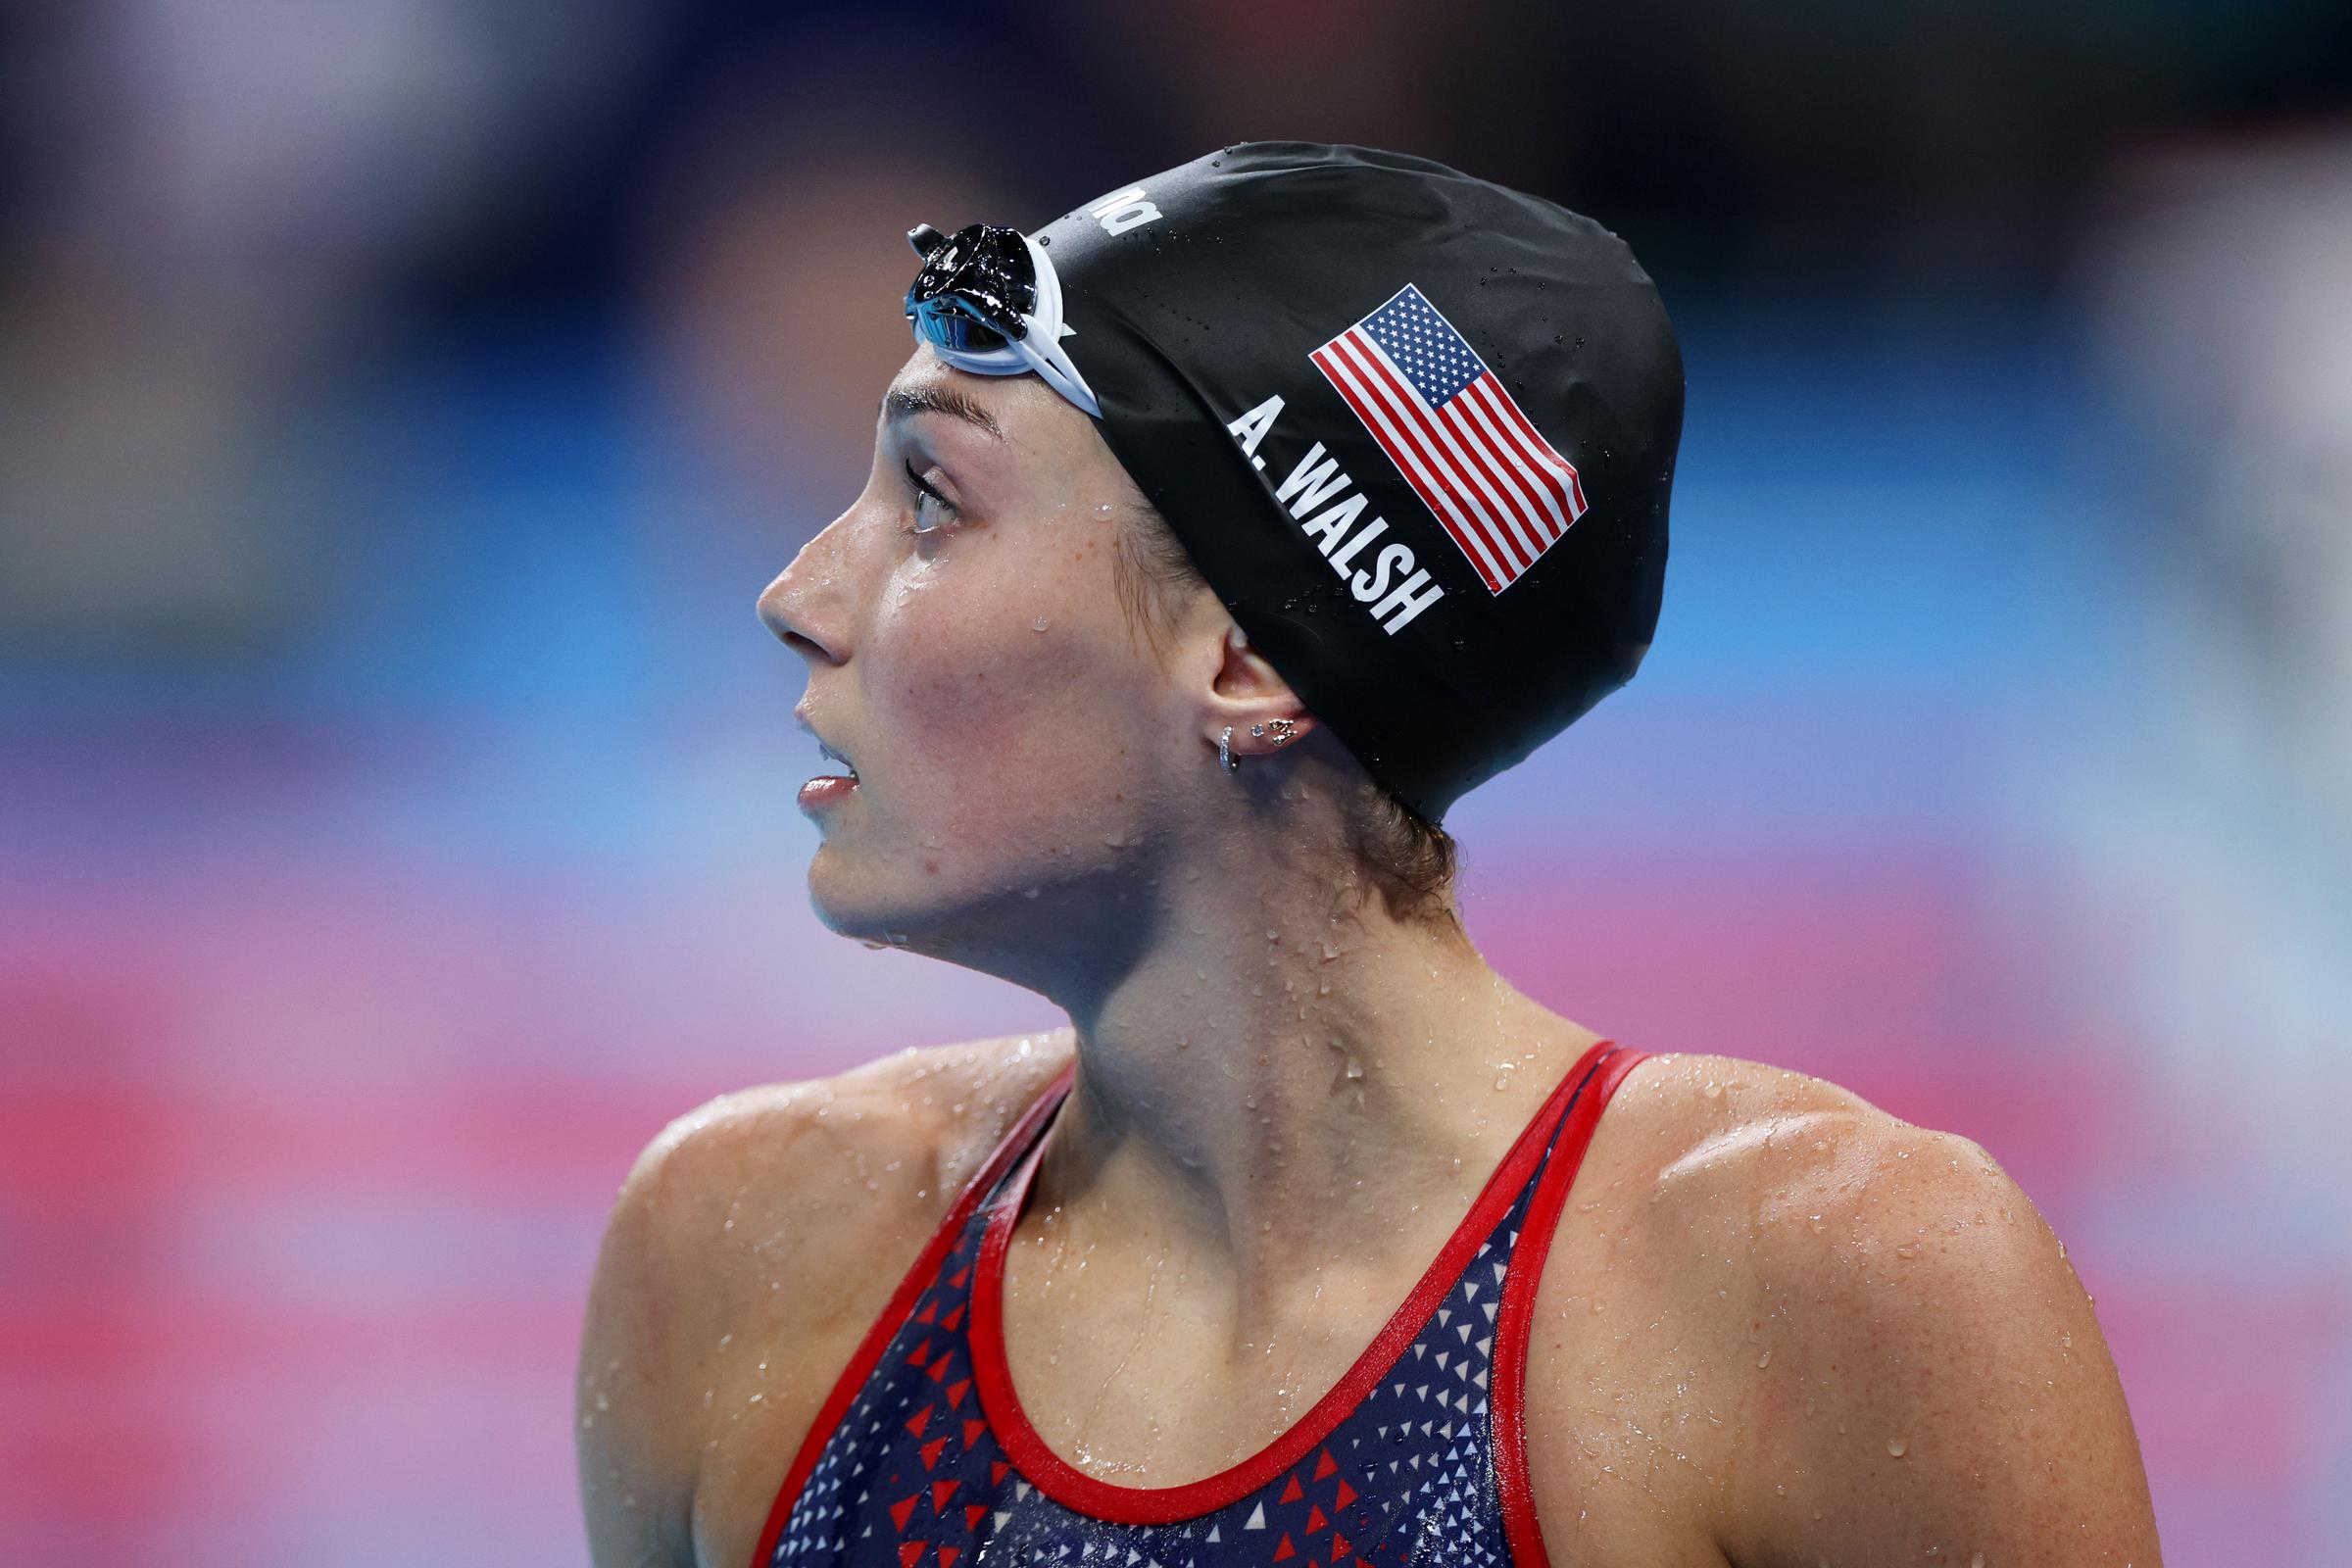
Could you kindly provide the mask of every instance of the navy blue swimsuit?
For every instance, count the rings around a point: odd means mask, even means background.
[[[1054,1455],[1027,1421],[1006,1370],[1000,1314],[1004,1254],[1044,1147],[1045,1132],[1073,1080],[1067,1067],[1013,1127],[946,1217],[845,1370],[782,1483],[752,1568],[1016,1568],[1052,1564],[1190,1568],[1545,1564],[1529,1487],[1522,1407],[1529,1314],[1553,1228],[1603,1104],[1642,1054],[1601,1040],[1578,1061],[1514,1144],[1424,1277],[1340,1383],[1287,1432],[1253,1456],[1203,1480],[1169,1488],[1129,1488],[1089,1477]]]

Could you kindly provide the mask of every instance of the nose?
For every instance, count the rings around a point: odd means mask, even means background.
[[[843,563],[836,560],[847,514],[808,541],[786,567],[761,591],[757,603],[758,615],[777,639],[809,661],[839,663],[847,657],[845,602],[842,590],[846,575]]]

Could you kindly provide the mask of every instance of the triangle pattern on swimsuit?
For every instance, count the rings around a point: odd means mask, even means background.
[[[843,1375],[780,1489],[753,1568],[1391,1568],[1435,1564],[1540,1568],[1518,1404],[1525,1364],[1525,1322],[1556,1217],[1603,1103],[1641,1054],[1602,1040],[1574,1066],[1520,1136],[1418,1286],[1339,1384],[1278,1440],[1220,1474],[1174,1488],[1133,1488],[1102,1482],[1060,1461],[1030,1427],[1004,1365],[1000,1302],[1004,1250],[1043,1147],[1043,1133],[1070,1085],[1067,1069],[1014,1128],[956,1204]]]

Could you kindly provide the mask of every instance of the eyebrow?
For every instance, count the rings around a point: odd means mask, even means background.
[[[1004,432],[993,416],[966,396],[951,388],[924,386],[906,388],[894,386],[884,393],[879,412],[885,420],[893,422],[921,414],[943,415],[956,418],[983,430],[994,439],[1004,441]]]

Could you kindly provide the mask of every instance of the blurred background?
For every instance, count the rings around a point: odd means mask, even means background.
[[[1715,1050],[1814,1071],[1990,1150],[2066,1237],[2122,1365],[2174,1567],[2352,1561],[2352,24],[2325,0],[1952,0],[1924,4],[1055,3],[1016,8],[533,0],[95,0],[0,12],[0,1561],[542,1565],[584,1561],[571,1476],[571,1357],[597,1232],[631,1156],[669,1119],[721,1090],[836,1070],[886,1050],[1058,1023],[1024,992],[824,932],[801,883],[814,837],[792,799],[816,759],[789,716],[804,671],[754,620],[754,594],[862,483],[876,396],[905,354],[909,223],[1032,222],[1233,139],[1302,137],[1404,148],[1592,212],[1635,244],[1678,318],[1690,380],[1664,619],[1637,682],[1455,811],[1472,933],[1515,982],[1580,1021],[1648,1050]]]

